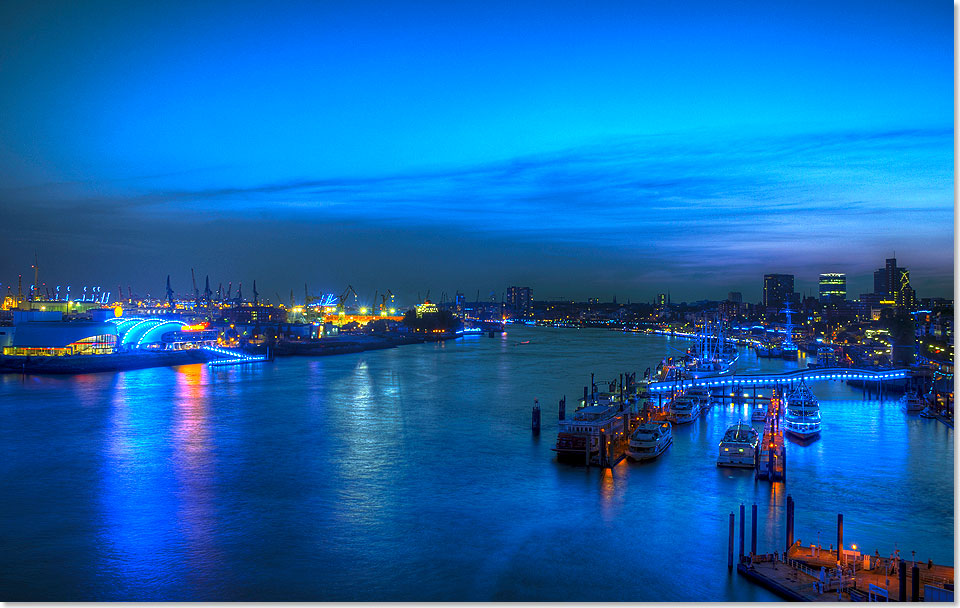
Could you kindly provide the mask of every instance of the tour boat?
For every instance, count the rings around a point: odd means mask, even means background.
[[[739,421],[727,429],[719,444],[719,450],[717,462],[717,466],[755,468],[759,451],[759,434],[753,426],[743,421]]]
[[[751,420],[759,422],[765,422],[767,414],[767,407],[761,403],[757,403],[753,408],[751,416]]]
[[[630,436],[627,452],[628,457],[634,460],[641,461],[654,459],[666,450],[672,442],[672,428],[670,423],[665,421],[641,423]]]
[[[706,386],[701,385],[691,387],[684,391],[684,395],[698,400],[700,404],[701,411],[706,411],[709,407],[711,403],[711,398],[709,390]]]
[[[682,395],[673,399],[668,406],[669,412],[667,418],[676,424],[682,424],[689,423],[698,418],[701,412],[700,400]]]
[[[803,380],[793,391],[786,394],[784,401],[786,411],[785,412],[782,426],[784,431],[798,439],[803,440],[811,439],[820,434],[821,430],[821,416],[818,402]]]
[[[923,410],[926,405],[920,395],[914,392],[906,392],[901,398],[899,402],[901,407],[905,412],[910,414],[919,413]]]

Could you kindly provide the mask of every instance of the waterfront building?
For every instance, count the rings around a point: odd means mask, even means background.
[[[117,327],[112,323],[93,321],[36,321],[30,320],[19,323],[12,327],[5,327],[11,334],[8,339],[10,346],[3,347],[3,354],[9,356],[45,356],[96,355],[114,353],[118,343]]]
[[[823,273],[819,275],[819,299],[822,304],[829,304],[846,300],[846,275],[843,273]]]

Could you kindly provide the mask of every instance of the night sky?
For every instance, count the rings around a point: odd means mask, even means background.
[[[721,299],[734,290],[757,302],[764,272],[795,273],[799,290],[813,292],[819,272],[847,272],[851,295],[872,291],[872,272],[894,253],[909,270],[919,297],[953,295],[953,6],[947,2],[384,2],[307,4],[7,2],[0,5],[0,270],[3,291],[40,256],[41,280],[50,284],[99,285],[161,295],[167,273],[178,291],[190,292],[190,267],[217,283],[257,281],[262,298],[321,291],[338,293],[351,283],[365,299],[391,288],[401,299],[462,289],[470,299],[517,284],[533,286],[535,297],[650,299],[669,289],[674,300]]]

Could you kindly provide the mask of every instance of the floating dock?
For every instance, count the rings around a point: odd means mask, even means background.
[[[736,562],[736,573],[790,601],[923,601],[954,602],[954,567],[903,559],[898,555],[885,557],[860,553],[855,547],[843,549],[843,514],[837,514],[837,549],[825,550],[819,545],[802,546],[799,540],[794,541],[794,500],[787,495],[786,539],[783,552],[757,554],[757,505],[752,506],[750,553],[744,553],[745,505],[740,505],[740,530],[739,557]],[[729,522],[728,567],[732,570],[734,562],[734,543],[735,515],[731,512]]]
[[[755,473],[755,479],[763,479],[775,482],[786,482],[786,448],[782,429],[780,427],[780,418],[782,406],[782,394],[779,389],[774,389],[765,418],[765,425],[760,444],[760,452]]]

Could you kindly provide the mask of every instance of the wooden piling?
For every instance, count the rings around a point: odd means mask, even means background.
[[[838,558],[838,562],[842,555],[843,541],[843,517],[842,513],[839,513],[837,521],[837,538]]]
[[[898,601],[902,602],[906,602],[907,598],[906,571],[902,560],[898,560],[899,562],[899,586]]]
[[[751,514],[751,554],[756,556],[757,552],[757,515],[758,509],[757,504],[753,504]]]
[[[794,511],[794,503],[791,495],[787,495],[786,510],[786,546],[785,551],[789,551],[789,548],[793,545],[794,525],[793,515]]]
[[[532,411],[532,430],[534,434],[539,434],[541,427],[541,410],[539,404],[536,399]]]
[[[729,524],[728,547],[728,569],[732,570],[733,566],[734,550],[734,537],[735,517],[733,511],[729,515]]]
[[[741,503],[739,513],[740,518],[739,527],[739,550],[738,554],[740,563],[742,562],[744,557],[745,531],[745,505]]]

